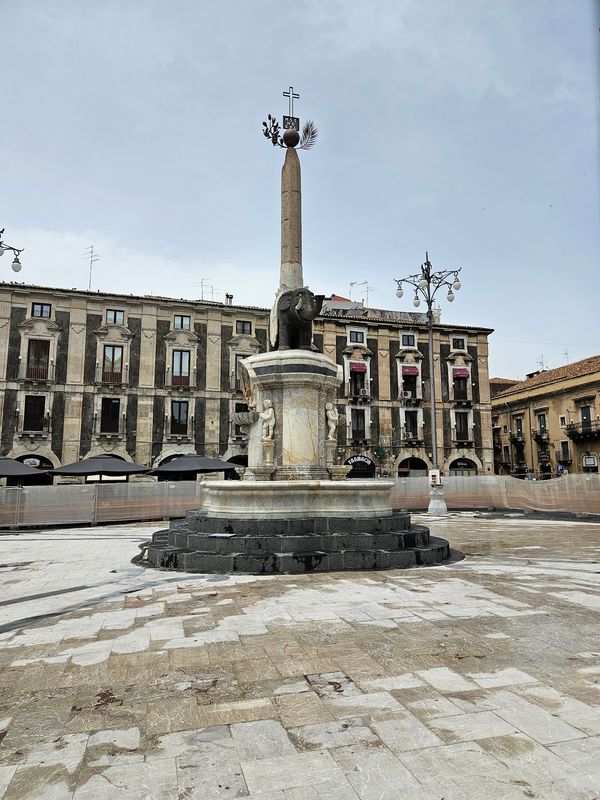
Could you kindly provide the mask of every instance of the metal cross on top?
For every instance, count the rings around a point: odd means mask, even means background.
[[[294,92],[293,87],[290,85],[288,92],[283,91],[283,96],[288,97],[289,103],[289,116],[283,116],[283,128],[286,129],[299,131],[300,128],[299,123],[299,118],[293,116],[294,112],[294,99],[299,99],[300,95]]]

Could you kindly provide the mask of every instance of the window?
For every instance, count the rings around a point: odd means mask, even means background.
[[[124,311],[120,310],[108,309],[106,312],[106,324],[124,325]]]
[[[120,383],[122,379],[123,346],[107,345],[104,348],[104,353],[102,375],[102,382],[107,383]]]
[[[241,379],[241,361],[248,356],[241,354],[235,354],[235,367],[234,382],[235,380],[234,388],[239,390],[242,386]]]
[[[522,417],[518,417],[514,419],[515,429],[515,434],[518,436],[522,437],[523,435],[523,419]]]
[[[581,425],[583,430],[591,428],[592,418],[592,411],[591,406],[581,406],[580,409],[581,421]]]
[[[413,348],[415,347],[415,334],[402,334],[401,341],[402,347],[406,347]]]
[[[537,414],[538,431],[541,433],[547,433],[547,428],[546,415],[545,413]]]
[[[31,339],[28,344],[27,365],[26,378],[34,380],[44,380],[48,379],[49,353],[50,342],[46,340],[39,340]]]
[[[560,441],[561,451],[561,456],[560,461],[566,461],[570,460],[569,449],[569,441]]]
[[[510,463],[510,450],[509,446],[504,445],[506,446],[503,446],[503,463],[508,464]]]
[[[409,374],[403,374],[402,379],[402,385],[403,397],[410,398],[417,398],[417,375]]]
[[[236,334],[241,334],[252,335],[252,326],[250,321],[238,320],[236,322]]]
[[[365,338],[364,331],[350,330],[349,333],[349,343],[355,343],[364,344]]]
[[[469,441],[469,425],[468,427],[469,416],[469,412],[455,412],[456,441]]]
[[[366,440],[365,413],[364,409],[351,408],[351,426],[352,430],[351,435],[352,440]]]
[[[404,417],[405,421],[405,439],[413,439],[417,438],[417,411],[405,411]]]
[[[191,324],[191,320],[190,316],[184,315],[174,315],[174,329],[179,330],[190,330]]]
[[[33,303],[32,308],[32,316],[35,317],[50,318],[51,314],[51,305],[43,303]]]
[[[351,396],[359,396],[366,393],[367,385],[366,379],[367,371],[367,364],[363,361],[349,362],[350,377],[349,380],[349,392]]]
[[[28,431],[43,431],[45,427],[45,396],[25,396],[23,430]]]
[[[564,416],[560,416],[559,419],[559,423],[560,427],[566,427],[566,417]]]
[[[505,433],[505,435],[508,431],[508,427],[507,425],[503,425],[503,433]]]
[[[468,392],[467,377],[454,377],[453,383],[454,397],[454,401],[468,401]]]
[[[465,339],[462,337],[452,337],[452,350],[465,350]]]
[[[172,357],[172,386],[190,386],[190,351],[184,350],[173,350]]]
[[[100,433],[119,433],[119,422],[120,400],[113,398],[103,398],[101,406],[100,427]]]
[[[236,402],[234,405],[234,413],[242,413],[248,411],[248,404],[241,402]],[[241,426],[236,424],[234,426],[234,436],[238,437],[243,435],[244,433]]]
[[[188,401],[173,401],[171,405],[171,435],[187,435],[188,429]]]

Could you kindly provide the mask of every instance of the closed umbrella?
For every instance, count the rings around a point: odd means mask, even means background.
[[[41,471],[17,460],[4,456],[0,456],[0,477],[7,477],[11,478],[15,477],[39,477]]]
[[[236,465],[216,459],[207,458],[194,454],[184,454],[158,466],[152,472],[152,474],[165,475],[179,473],[202,473],[234,470],[240,465]]]
[[[119,476],[137,474],[149,472],[149,468],[141,465],[130,463],[110,454],[102,454],[97,456],[93,456],[67,465],[62,466],[50,471],[51,474],[77,476],[101,475],[112,476]]]

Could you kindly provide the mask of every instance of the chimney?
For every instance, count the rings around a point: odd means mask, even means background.
[[[227,293],[225,295],[225,305],[230,306],[232,305],[233,298],[233,294]]]

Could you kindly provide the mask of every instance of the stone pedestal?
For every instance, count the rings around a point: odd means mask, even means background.
[[[242,363],[247,372],[252,399],[257,412],[264,412],[264,400],[270,400],[275,414],[275,425],[273,437],[273,461],[267,461],[271,454],[263,440],[263,419],[258,419],[250,428],[248,450],[248,468],[253,472],[253,467],[273,463],[275,467],[274,480],[324,480],[330,478],[326,467],[334,460],[330,452],[326,452],[327,423],[325,406],[327,402],[335,403],[337,388],[342,380],[342,368],[320,353],[304,350],[287,350],[259,354],[245,359]]]
[[[431,487],[430,496],[430,500],[428,508],[428,513],[438,515],[443,515],[447,514],[447,506],[444,497],[444,487],[440,484],[436,484]]]

